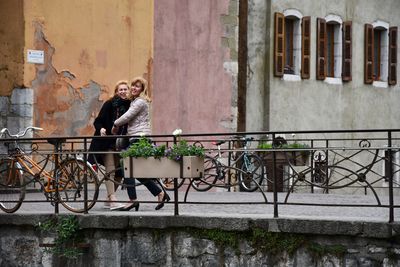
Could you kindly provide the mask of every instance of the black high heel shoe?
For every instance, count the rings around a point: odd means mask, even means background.
[[[138,211],[139,209],[139,207],[140,203],[136,201],[134,202],[129,205],[127,205],[123,207],[120,209],[118,210],[121,211],[129,211],[133,208],[135,208],[135,211]]]
[[[168,194],[166,193],[164,193],[164,195],[161,201],[155,208],[155,210],[158,210],[164,207],[164,203],[167,202],[171,201],[170,200],[170,198]]]

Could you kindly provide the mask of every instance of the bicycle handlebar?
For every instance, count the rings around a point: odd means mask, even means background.
[[[20,138],[26,135],[28,131],[28,130],[37,131],[42,131],[43,129],[43,128],[31,126],[28,126],[26,129],[14,135],[12,135],[8,129],[9,128],[3,128],[0,132],[0,137],[2,137],[6,135],[6,132],[8,136],[16,138]]]

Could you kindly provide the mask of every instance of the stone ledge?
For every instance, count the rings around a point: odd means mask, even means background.
[[[81,227],[88,229],[110,229],[119,230],[133,228],[149,228],[160,229],[189,227],[193,228],[218,229],[229,231],[245,231],[255,228],[259,228],[274,232],[305,234],[324,235],[334,235],[353,236],[375,238],[387,238],[399,236],[400,230],[400,223],[371,222],[355,221],[309,220],[304,219],[270,218],[246,218],[224,217],[179,216],[157,216],[151,215],[147,216],[109,215],[100,215],[68,214],[77,216]],[[56,215],[53,214],[0,214],[0,227],[6,225],[29,226],[36,226],[41,222],[45,221]],[[60,216],[67,216],[67,214],[61,214]]]

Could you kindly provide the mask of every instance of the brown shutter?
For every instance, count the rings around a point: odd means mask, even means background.
[[[326,23],[325,19],[321,18],[317,18],[317,66],[316,70],[317,74],[316,76],[317,80],[324,80],[326,76],[326,72],[327,67],[326,62],[327,44]]]
[[[364,59],[364,83],[368,84],[372,84],[373,82],[373,65],[374,57],[373,53],[374,45],[374,35],[373,26],[370,24],[365,24],[365,38],[364,42],[365,46]]]
[[[397,27],[390,27],[389,30],[389,71],[388,84],[391,85],[395,85],[397,82]]]
[[[302,18],[302,47],[301,52],[302,50],[301,59],[301,75],[302,79],[309,79],[310,77],[310,45],[311,25],[311,20],[310,16],[307,16]]]
[[[347,21],[343,23],[343,39],[342,37],[343,46],[342,51],[343,55],[342,76],[342,80],[345,81],[351,81],[352,79],[352,23],[351,21]]]
[[[274,47],[274,75],[278,77],[282,77],[284,73],[284,55],[285,47],[284,49],[285,37],[285,19],[283,14],[276,11],[275,16],[275,26]]]

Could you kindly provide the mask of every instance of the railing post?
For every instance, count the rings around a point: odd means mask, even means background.
[[[393,166],[392,161],[393,163],[392,156],[392,148],[391,150],[392,144],[392,131],[388,131],[388,152],[389,178],[389,223],[392,223],[394,220],[394,208],[393,189]]]
[[[88,214],[88,193],[87,176],[88,169],[87,162],[87,138],[84,138],[84,150],[83,159],[85,164],[84,165],[84,178],[83,176],[84,182],[84,214]]]
[[[56,140],[55,149],[54,162],[55,166],[54,171],[54,177],[55,181],[53,181],[55,188],[55,200],[54,204],[55,214],[59,214],[59,203],[60,199],[59,190],[59,176],[58,172],[59,156],[59,139]]]
[[[178,180],[177,182],[178,177],[174,177],[174,215],[179,215],[178,198]],[[180,162],[180,178],[183,179],[183,159],[181,159]],[[177,136],[175,135],[174,134],[173,139],[174,144],[177,144]]]
[[[273,152],[273,166],[272,170],[273,182],[273,190],[274,214],[274,218],[278,218],[278,197],[277,186],[276,167],[276,154],[275,149],[277,148],[273,146],[274,151]],[[275,135],[274,133],[272,137],[273,142],[273,144],[275,139]]]

